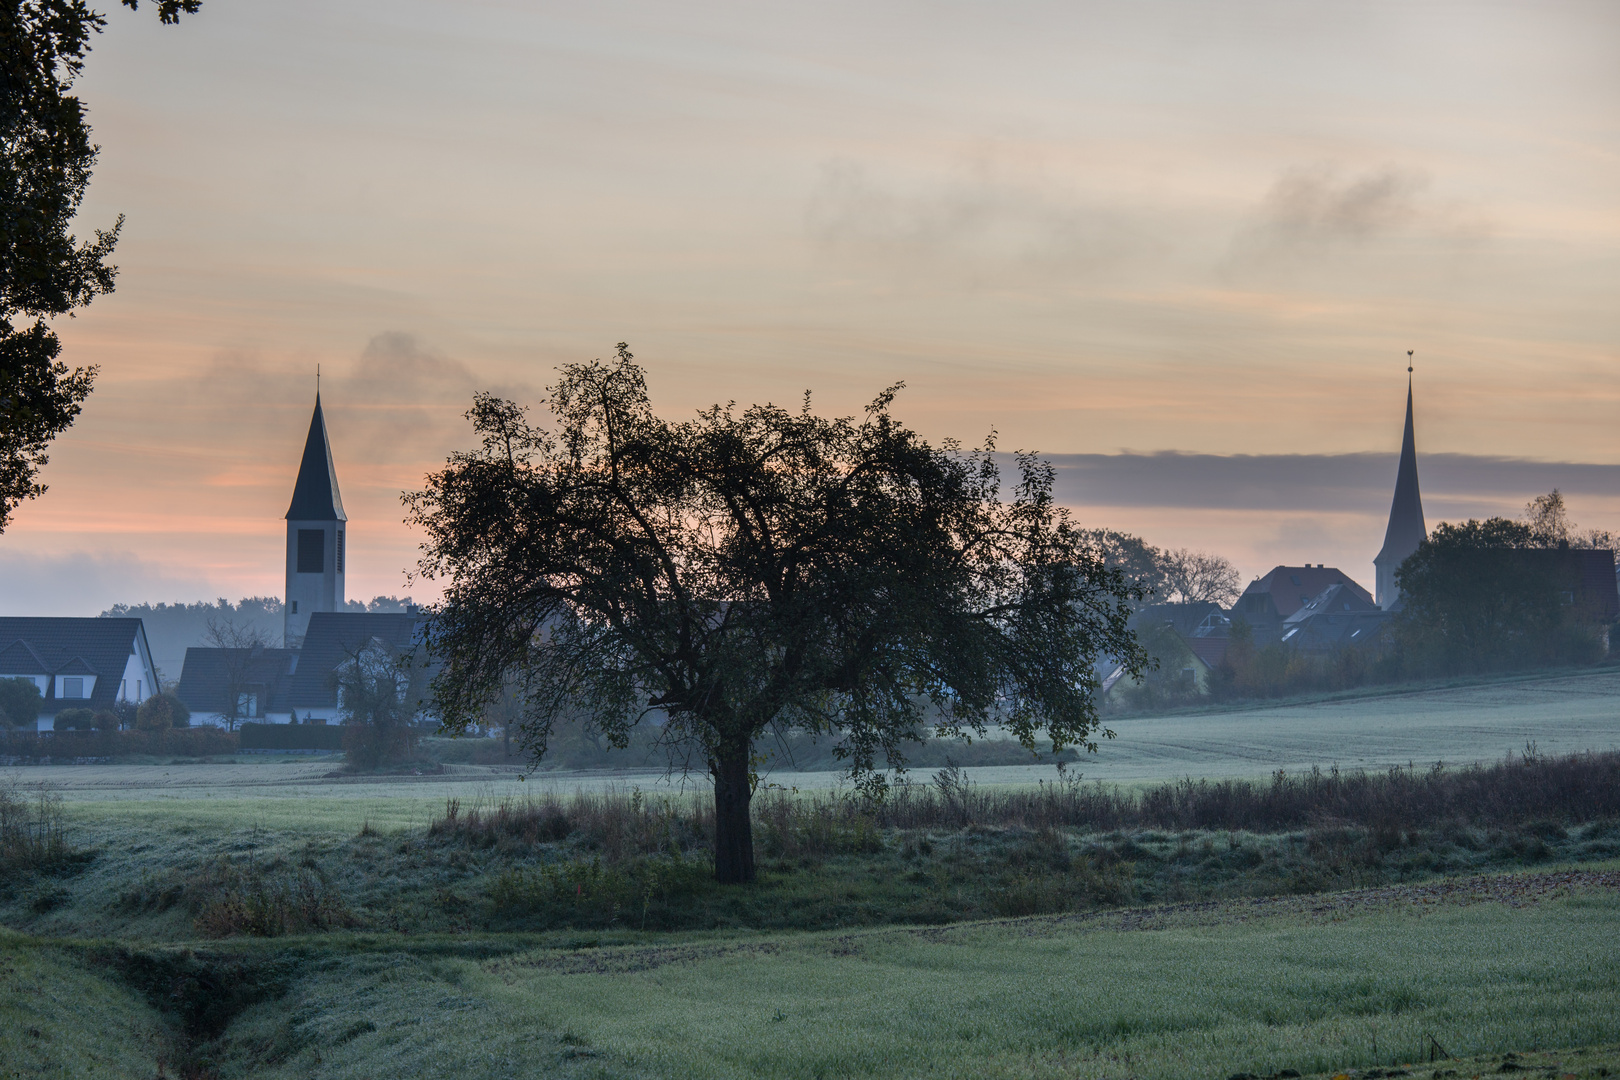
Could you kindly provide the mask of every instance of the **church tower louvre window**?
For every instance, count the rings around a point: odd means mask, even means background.
[[[318,391],[292,498],[286,517],[287,530],[284,638],[287,647],[296,648],[302,643],[312,613],[343,610],[345,566],[344,548],[346,521],[320,397]]]
[[[1383,546],[1374,560],[1376,572],[1376,604],[1387,611],[1399,601],[1400,593],[1394,577],[1400,566],[1427,537],[1416,465],[1411,355],[1409,350],[1409,381],[1404,430],[1393,498]]]

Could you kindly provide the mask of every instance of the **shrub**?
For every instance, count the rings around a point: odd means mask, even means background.
[[[94,712],[87,708],[73,707],[59,711],[53,719],[53,730],[58,732],[69,731],[92,730],[94,726]]]
[[[94,712],[91,726],[98,731],[118,731],[121,725],[120,717],[115,711],[104,709]]]
[[[136,717],[136,728],[145,731],[157,731],[173,728],[189,727],[190,711],[179,698],[168,691],[150,698],[139,706]]]
[[[42,699],[38,689],[32,679],[18,677],[0,679],[0,727],[32,727],[36,725]]]

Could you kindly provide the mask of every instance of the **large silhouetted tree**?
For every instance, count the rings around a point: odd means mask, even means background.
[[[72,423],[92,388],[95,367],[70,368],[60,359],[61,343],[46,321],[72,312],[113,289],[116,270],[109,262],[123,219],[81,242],[71,230],[98,155],[81,102],[70,92],[104,19],[81,0],[0,0],[0,532],[5,528],[16,505],[45,491],[38,477],[50,442]],[[162,23],[176,23],[182,12],[196,12],[199,0],[160,0],[156,5]],[[135,9],[139,0],[122,0]]]
[[[428,635],[443,670],[434,684],[442,718],[453,729],[473,723],[515,675],[526,691],[525,747],[538,757],[554,720],[581,717],[622,748],[632,726],[654,711],[662,713],[666,741],[708,765],[716,798],[716,877],[738,883],[755,877],[750,820],[752,743],[771,729],[840,734],[839,753],[867,790],[882,792],[879,760],[901,764],[903,744],[931,726],[942,735],[978,732],[999,721],[1030,747],[1041,730],[1059,747],[1090,742],[1098,727],[1094,659],[1107,652],[1138,673],[1146,659],[1125,623],[1135,591],[1052,502],[1052,468],[1030,455],[1019,455],[1020,478],[1005,502],[992,452],[930,445],[890,416],[895,387],[880,395],[860,418],[823,419],[809,409],[713,407],[682,423],[663,421],[652,411],[642,371],[622,344],[614,362],[567,366],[550,392],[551,426],[533,426],[516,403],[480,395],[470,413],[483,445],[458,455],[407,499],[410,521],[426,531],[420,571],[446,585]]]

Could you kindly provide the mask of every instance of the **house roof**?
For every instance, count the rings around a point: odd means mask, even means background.
[[[285,517],[289,520],[328,521],[346,521],[332,458],[320,400],[318,393],[290,507]]]
[[[396,653],[408,653],[420,644],[425,620],[419,614],[399,613],[314,612],[311,616],[291,681],[288,703],[293,709],[337,707],[335,674],[342,665],[374,640]]]
[[[1223,615],[1223,610],[1214,602],[1194,602],[1190,603],[1167,603],[1146,605],[1132,614],[1128,624],[1133,630],[1141,627],[1170,625],[1179,635],[1186,636],[1192,635],[1210,615]]]
[[[262,712],[280,712],[288,708],[286,700],[298,654],[295,650],[262,647],[233,649],[192,647],[187,649],[177,695],[193,713],[224,713],[229,709],[232,682],[236,684],[236,694],[257,692],[261,695]]]
[[[1218,636],[1184,638],[1185,643],[1189,651],[1211,668],[1219,666],[1224,660],[1231,643],[1231,637]]]
[[[1301,618],[1289,620],[1280,640],[1284,645],[1309,651],[1325,650],[1349,646],[1358,646],[1376,641],[1385,626],[1394,618],[1393,613],[1375,607],[1370,610],[1338,611],[1331,610],[1310,612]]]
[[[1247,618],[1252,610],[1246,599],[1250,597],[1264,595],[1271,599],[1277,617],[1285,619],[1303,607],[1329,587],[1335,585],[1344,585],[1369,606],[1375,605],[1371,594],[1338,568],[1307,564],[1303,566],[1277,566],[1264,576],[1250,583],[1233,611]]]
[[[1410,377],[1403,438],[1394,493],[1384,543],[1374,562],[1381,565],[1391,561],[1398,565],[1414,552],[1427,536],[1422,508],[1415,454],[1412,387]]]
[[[1379,610],[1374,602],[1345,584],[1333,584],[1290,615],[1284,621],[1285,625],[1296,623],[1316,615],[1331,613],[1337,615],[1348,613]]]
[[[96,709],[110,708],[115,703],[130,654],[140,655],[147,679],[155,682],[155,672],[151,670],[142,621],[136,618],[0,617],[0,675],[96,675],[90,699],[56,700],[54,678],[48,688],[41,712],[49,716],[64,707],[81,706]],[[35,670],[10,670],[10,663],[32,663]]]

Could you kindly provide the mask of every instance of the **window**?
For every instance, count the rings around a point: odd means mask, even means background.
[[[295,615],[298,614],[298,602],[294,599],[291,603],[291,614]]]
[[[1299,587],[1302,583],[1300,578],[1296,575],[1291,575],[1290,578],[1292,584]]]
[[[63,688],[63,698],[80,699],[84,698],[84,681],[82,677],[64,677],[62,682]]]
[[[337,529],[336,542],[336,571],[340,574],[344,572],[344,529]]]
[[[297,551],[296,572],[301,573],[324,573],[325,530],[316,530],[298,529],[297,534]]]

